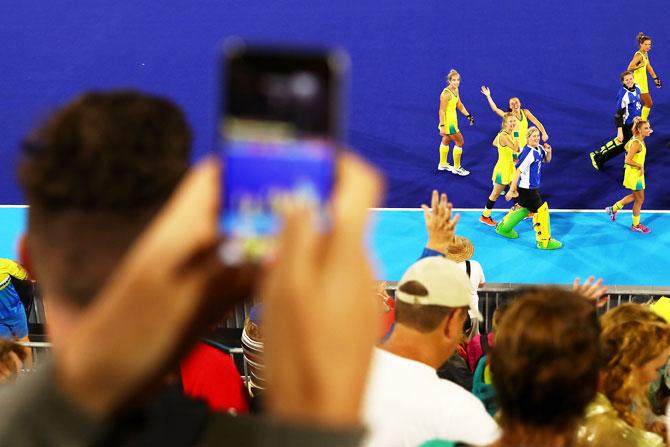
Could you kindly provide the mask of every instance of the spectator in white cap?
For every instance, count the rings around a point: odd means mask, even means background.
[[[482,266],[475,260],[471,259],[474,253],[474,247],[471,241],[465,237],[453,234],[459,218],[458,214],[451,219],[451,205],[447,200],[446,194],[440,194],[434,189],[432,196],[430,209],[427,205],[422,205],[428,240],[420,258],[432,256],[443,256],[457,263],[468,275],[472,288],[471,292],[472,308],[479,309],[479,299],[477,290],[485,284],[485,278]],[[484,320],[477,319],[475,314],[471,312],[470,317],[472,321],[472,330],[468,338],[479,333],[479,324]]]
[[[478,446],[491,444],[498,439],[500,432],[498,426],[475,396],[456,384],[437,377],[436,369],[452,355],[463,334],[463,326],[469,310],[480,320],[482,315],[471,303],[471,285],[466,273],[454,262],[440,256],[432,256],[416,261],[403,275],[396,291],[396,326],[389,338],[375,350],[364,407],[364,418],[369,430],[366,446],[417,446],[436,439],[450,440]],[[444,206],[448,206],[444,197]]]

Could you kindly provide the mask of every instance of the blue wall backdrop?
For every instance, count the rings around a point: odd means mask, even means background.
[[[518,96],[548,128],[556,159],[544,172],[543,194],[554,208],[602,208],[622,195],[620,157],[606,174],[595,173],[588,160],[587,151],[614,136],[612,116],[620,74],[636,50],[635,35],[641,30],[654,38],[650,59],[656,71],[666,82],[666,88],[651,90],[655,105],[650,118],[656,131],[649,140],[646,208],[670,209],[670,185],[665,179],[670,173],[670,150],[665,146],[670,137],[670,7],[666,0],[650,0],[639,10],[634,3],[608,0],[545,2],[525,0],[450,2],[440,1],[304,0],[246,1],[218,0],[175,1],[25,0],[0,3],[0,103],[0,204],[23,204],[14,176],[19,141],[34,123],[76,93],[92,88],[133,87],[167,95],[185,108],[196,135],[196,158],[210,150],[214,128],[217,48],[222,37],[239,35],[254,39],[342,46],[349,51],[353,63],[349,115],[349,142],[386,172],[388,181],[387,207],[415,207],[427,199],[432,188],[446,190],[459,207],[482,207],[488,193],[495,152],[489,144],[499,127],[499,119],[492,113],[478,87],[487,83],[499,105],[504,106],[510,96]],[[460,119],[465,141],[464,165],[473,172],[466,179],[435,171],[438,158],[437,107],[446,72],[454,66],[462,73],[461,99],[477,119],[473,128]]]

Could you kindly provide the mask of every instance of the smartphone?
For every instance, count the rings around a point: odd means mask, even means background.
[[[272,249],[273,237],[281,226],[279,215],[285,197],[294,197],[321,206],[330,198],[334,177],[334,169],[337,151],[342,145],[343,86],[348,69],[348,58],[343,51],[331,49],[313,49],[249,45],[238,38],[224,44],[221,79],[221,95],[217,134],[223,165],[223,204],[220,226],[227,239],[223,252],[228,262],[263,259]]]

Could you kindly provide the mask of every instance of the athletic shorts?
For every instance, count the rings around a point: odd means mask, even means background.
[[[25,312],[22,308],[12,315],[4,317],[0,322],[0,338],[10,338],[8,339],[16,338],[20,339],[26,337],[28,334],[28,325]]]
[[[517,203],[528,210],[533,213],[537,212],[540,206],[544,203],[540,195],[539,189],[535,189],[517,188],[518,194]]]

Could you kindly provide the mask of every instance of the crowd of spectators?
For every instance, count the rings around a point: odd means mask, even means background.
[[[28,334],[5,325],[7,337],[0,344],[0,444],[11,446],[217,446],[416,446],[461,445],[507,447],[666,446],[667,361],[670,354],[670,326],[660,311],[638,304],[619,305],[598,318],[597,308],[608,290],[598,281],[575,282],[571,290],[536,287],[517,292],[493,316],[493,330],[487,334],[476,290],[486,282],[481,265],[472,259],[475,246],[457,232],[458,220],[446,195],[434,191],[429,205],[423,205],[428,242],[390,294],[386,284],[375,283],[364,245],[368,210],[380,202],[383,182],[379,172],[354,155],[343,153],[332,200],[330,229],[317,229],[314,205],[287,200],[274,259],[266,264],[222,264],[219,255],[220,168],[217,160],[204,160],[189,169],[191,135],[183,113],[167,99],[132,91],[88,92],[62,107],[25,138],[18,176],[29,204],[27,232],[20,245],[21,267],[5,274],[40,280],[54,356],[35,372],[18,377],[27,352],[13,340]],[[244,325],[241,343],[250,374],[245,384],[229,355],[202,338],[229,310],[251,296],[258,301]]]

